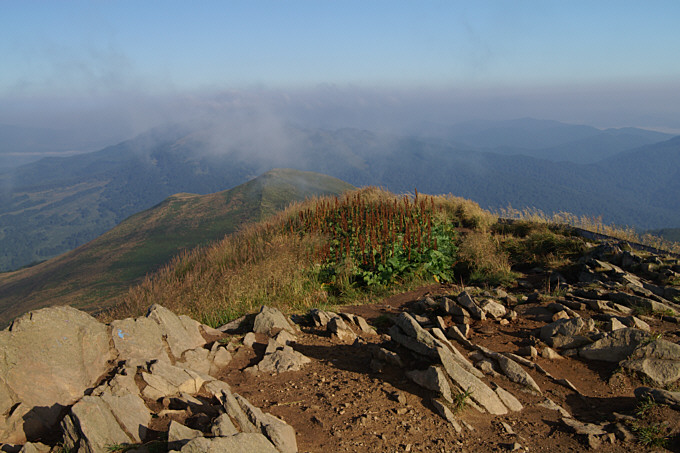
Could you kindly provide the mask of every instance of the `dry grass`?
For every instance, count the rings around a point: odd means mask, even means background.
[[[210,246],[195,249],[180,256],[133,288],[102,318],[107,319],[141,315],[155,302],[176,312],[185,314],[211,325],[219,325],[245,313],[254,311],[262,304],[274,305],[289,311],[305,311],[312,306],[324,306],[334,302],[349,303],[370,300],[370,292],[357,289],[350,279],[364,260],[368,262],[386,250],[388,241],[398,236],[398,244],[407,251],[412,249],[414,255],[422,254],[422,250],[433,245],[427,225],[443,222],[449,225],[486,230],[496,219],[473,202],[452,196],[398,196],[378,188],[366,188],[346,193],[341,197],[322,197],[295,204],[268,221],[247,227]],[[342,215],[330,212],[341,206],[355,210],[354,228],[344,225],[350,230],[360,231],[364,239],[355,238],[352,247],[359,245],[372,251],[349,257],[341,250],[346,244],[333,243],[331,231],[322,224],[327,221],[342,221]],[[339,296],[321,276],[321,271],[330,258],[337,259],[335,279],[343,294]],[[378,289],[383,293],[412,286],[414,282],[423,283],[422,275],[397,280],[392,287]],[[394,220],[394,225],[383,224],[388,217]],[[419,219],[418,223],[410,222],[409,215]],[[358,222],[358,215],[364,216],[362,221]],[[369,217],[373,211],[377,217]]]
[[[647,234],[639,235],[632,226],[624,226],[608,225],[604,223],[601,217],[578,216],[570,213],[560,212],[549,215],[538,209],[532,208],[527,208],[520,210],[509,207],[500,210],[498,214],[501,217],[522,220],[530,222],[568,225],[589,231],[613,237],[626,241],[638,243],[659,249],[675,253],[680,253],[680,243],[666,240],[660,237]]]
[[[459,256],[460,262],[468,268],[470,279],[474,283],[486,283],[494,285],[501,284],[508,284],[515,280],[516,276],[511,270],[511,266],[507,252],[504,251],[498,238],[486,232],[471,232],[464,237],[459,247]]]

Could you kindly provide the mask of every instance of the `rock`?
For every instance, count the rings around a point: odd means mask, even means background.
[[[64,306],[47,308],[30,312],[16,319],[10,327],[0,332],[0,438],[6,442],[25,443],[27,434],[30,438],[39,438],[57,422],[62,408],[73,403],[83,395],[86,389],[93,387],[108,370],[109,360],[113,359],[108,328],[89,315],[73,308]],[[2,414],[7,414],[15,406],[11,416],[7,421]]]
[[[474,300],[471,296],[467,291],[462,291],[457,297],[457,302],[470,313],[473,318],[479,320],[485,320],[486,318],[484,311],[476,304]]]
[[[167,440],[169,449],[174,450],[178,450],[191,440],[196,438],[203,437],[203,433],[201,431],[189,428],[174,420],[171,421],[168,428],[168,436]]]
[[[665,390],[646,387],[639,387],[635,389],[634,393],[639,402],[643,402],[647,399],[650,398],[657,403],[667,405],[677,410],[680,410],[680,392],[673,392]]]
[[[325,311],[315,308],[310,310],[309,315],[315,327],[319,328],[323,328],[325,329],[327,325],[333,317],[337,317],[338,315],[334,313]]]
[[[62,422],[62,429],[64,433],[64,447],[73,451],[94,452],[106,451],[106,447],[113,444],[139,442],[139,438],[135,439],[121,428],[110,408],[102,398],[91,396],[85,396],[76,403]]]
[[[627,326],[622,323],[616,318],[611,318],[610,320],[605,323],[604,328],[605,331],[610,332],[621,329],[625,328]]]
[[[260,431],[256,425],[252,422],[243,410],[237,400],[231,392],[223,389],[219,395],[217,395],[218,399],[222,404],[226,412],[238,425],[239,430],[243,433],[259,433]]]
[[[254,332],[248,332],[243,338],[243,342],[244,346],[252,348],[253,346],[257,341],[257,340],[256,336]]]
[[[435,328],[431,331],[438,341],[437,346],[445,346],[445,350],[439,350],[440,360],[445,360],[441,358],[442,354],[448,355],[450,353],[453,359],[467,371],[479,378],[484,377],[461,352],[456,348],[451,343],[446,337],[441,330]]]
[[[228,414],[224,413],[217,417],[211,426],[211,432],[213,436],[225,437],[234,435],[238,433],[238,431],[231,420]]]
[[[283,313],[274,307],[262,306],[259,313],[255,318],[253,328],[253,332],[266,334],[270,336],[274,335],[280,331],[285,330],[291,333],[295,334],[295,328],[283,314]]]
[[[266,354],[262,360],[254,367],[256,371],[274,373],[281,373],[287,371],[298,371],[306,364],[311,362],[311,359],[296,351],[291,346],[285,346],[270,354]]]
[[[235,394],[234,396],[244,412],[251,422],[258,428],[281,453],[297,453],[297,446],[294,429],[283,421],[270,414],[264,413],[258,408],[249,403],[247,400],[239,395]]]
[[[680,345],[662,339],[658,339],[646,344],[642,344],[630,354],[627,360],[620,363],[623,368],[641,373],[646,376],[659,385],[668,385],[680,380]]]
[[[571,428],[576,434],[585,435],[592,435],[596,436],[605,435],[606,431],[602,429],[599,425],[584,423],[570,417],[563,417],[561,420],[563,424]]]
[[[181,453],[221,453],[225,452],[234,453],[279,453],[279,450],[263,435],[259,433],[240,433],[233,436],[209,438],[202,437],[191,440],[181,448]]]
[[[484,299],[480,304],[480,308],[489,316],[494,319],[498,319],[503,318],[506,314],[506,309],[503,305],[492,299]]]
[[[186,367],[204,374],[209,374],[212,364],[209,358],[210,351],[202,347],[201,347],[185,351],[179,361],[181,363]]]
[[[150,307],[146,317],[155,321],[159,326],[162,334],[165,338],[169,347],[171,353],[176,359],[180,358],[185,351],[203,346],[206,342],[201,333],[201,324],[187,316],[182,315],[178,316],[169,310],[157,304],[155,304]]]
[[[659,312],[668,312],[674,315],[680,314],[680,312],[668,304],[656,301],[649,298],[625,293],[619,291],[609,293],[609,299],[629,307],[639,307],[641,308]]]
[[[211,362],[209,373],[211,376],[215,376],[225,367],[231,362],[232,356],[230,352],[224,347],[218,345],[218,343],[214,343],[219,347],[213,347],[213,350],[211,350],[211,357],[209,357]]]
[[[582,333],[592,331],[594,327],[594,321],[591,319],[585,320],[579,317],[580,318],[563,319],[544,326],[540,329],[540,339],[547,342],[551,338],[557,336],[573,337]]]
[[[541,402],[537,404],[550,410],[553,410],[558,412],[564,417],[571,417],[571,416],[568,411],[550,399],[546,398]]]
[[[450,403],[452,402],[451,390],[444,371],[439,367],[431,366],[424,370],[411,370],[406,372],[406,376],[420,386],[433,391]]]
[[[442,363],[447,373],[455,385],[461,390],[471,392],[469,397],[493,415],[502,415],[507,413],[507,410],[496,393],[492,390],[483,382],[475,376],[467,371],[454,360],[450,359],[451,355],[444,352],[438,355],[442,358]],[[437,351],[445,350],[444,346],[438,346]]]
[[[556,312],[552,317],[552,322],[564,319],[569,319],[570,317],[568,313],[564,310],[560,310],[562,311]]]
[[[618,362],[625,359],[644,341],[649,338],[649,334],[640,330],[629,328],[623,328],[615,331],[589,345],[583,347],[579,349],[579,356],[589,360],[598,360],[612,362]]]
[[[282,345],[291,345],[296,342],[296,336],[287,331],[283,330],[277,334],[273,337],[274,341]]]
[[[395,323],[389,330],[390,337],[395,341],[405,347],[419,354],[432,357],[437,357],[436,344],[434,337],[424,329],[407,313],[403,312],[396,318]]]
[[[161,330],[159,324],[153,320],[146,317],[140,317],[135,319],[131,318],[111,322],[111,336],[115,347],[119,354],[118,360],[124,360],[135,365],[142,365],[151,360],[159,360],[168,361],[170,360],[166,351]]]
[[[537,349],[533,346],[525,346],[518,349],[517,354],[521,356],[534,358],[538,357],[538,353]]]
[[[435,408],[440,415],[449,422],[457,433],[462,433],[462,428],[460,424],[459,424],[450,408],[443,402],[437,399],[433,399],[432,403]]]
[[[142,392],[145,397],[154,400],[165,397],[175,396],[182,392],[193,394],[197,393],[200,389],[204,382],[214,380],[210,377],[202,376],[195,372],[163,362],[156,362],[150,368],[151,373],[142,372],[142,378],[147,385]]]
[[[377,335],[377,333],[373,327],[371,327],[363,317],[355,315],[355,322],[357,326],[358,326],[362,333],[364,333],[368,335]]]
[[[549,347],[544,347],[541,352],[541,356],[544,358],[551,360],[558,360],[563,358],[561,355],[551,348]]]
[[[505,406],[512,411],[520,411],[523,409],[523,405],[521,403],[516,397],[506,390],[499,386],[496,386],[495,391],[498,396]]]
[[[374,350],[373,354],[375,358],[381,361],[401,368],[404,366],[403,362],[400,357],[396,352],[390,351],[381,347],[379,347]]]
[[[592,343],[592,341],[590,337],[580,335],[572,336],[557,335],[544,341],[553,348],[562,349],[567,349],[567,350],[580,347]],[[564,354],[566,355],[566,351]]]
[[[49,446],[39,442],[34,443],[29,441],[28,443],[24,444],[19,453],[46,453],[50,452],[51,448]]]
[[[346,342],[351,342],[356,339],[356,335],[352,329],[339,317],[333,317],[329,322],[327,326],[328,331],[334,336],[340,340]]]
[[[526,387],[534,390],[540,394],[542,393],[540,388],[531,376],[520,365],[510,358],[480,346],[477,346],[484,354],[493,359],[498,363],[504,375],[506,375],[510,380]]]

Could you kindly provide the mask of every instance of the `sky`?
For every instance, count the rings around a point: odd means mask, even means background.
[[[451,123],[473,118],[506,119],[529,116],[600,127],[638,126],[680,133],[680,1],[585,0],[467,0],[455,1],[345,0],[231,1],[119,0],[60,1],[4,0],[0,4],[0,123],[86,130],[92,134],[116,136],[137,133],[154,124],[217,109],[257,108],[325,125],[383,127],[422,122]]]

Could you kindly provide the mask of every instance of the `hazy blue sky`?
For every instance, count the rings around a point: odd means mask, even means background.
[[[584,122],[602,127],[631,125],[680,130],[680,2],[647,0],[424,1],[372,0],[350,1],[171,1],[57,1],[3,0],[0,4],[0,123],[25,123],[29,118],[60,119],[95,109],[99,115],[110,107],[112,117],[126,113],[128,125],[159,114],[152,112],[193,102],[210,103],[214,97],[262,102],[295,102],[313,107],[333,102],[348,111],[374,101],[386,112],[393,106],[420,111],[449,112],[451,120],[463,119],[463,112],[475,117],[508,117],[534,116],[571,122]]]

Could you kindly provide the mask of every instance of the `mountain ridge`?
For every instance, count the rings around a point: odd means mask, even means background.
[[[354,187],[335,178],[323,175],[287,169],[275,169],[233,189],[205,195],[181,193],[173,195],[155,206],[133,215],[99,237],[76,249],[30,268],[0,274],[0,320],[5,321],[23,311],[49,304],[68,302],[80,308],[92,309],[96,304],[96,311],[106,308],[106,301],[121,295],[124,290],[161,266],[182,251],[217,240],[250,222],[257,222],[285,208],[289,203],[318,195],[338,194]]]

